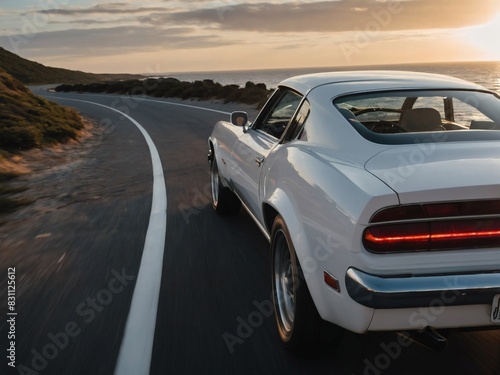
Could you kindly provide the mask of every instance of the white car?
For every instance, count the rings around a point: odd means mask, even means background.
[[[290,78],[281,83],[252,123],[248,122],[246,112],[233,112],[230,122],[217,122],[208,142],[213,209],[220,214],[236,213],[243,205],[270,243],[272,283],[276,321],[281,338],[288,347],[298,349],[322,342],[334,341],[344,329],[359,333],[370,331],[415,331],[427,345],[440,350],[446,341],[434,329],[467,328],[500,328],[500,99],[497,94],[475,84],[446,76],[405,72],[368,71],[314,74]]]

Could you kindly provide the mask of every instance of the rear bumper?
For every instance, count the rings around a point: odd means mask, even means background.
[[[367,307],[377,309],[398,309],[422,307],[428,307],[437,304],[441,306],[486,305],[491,304],[495,295],[500,294],[500,272],[496,272],[469,274],[458,274],[440,275],[383,277],[368,274],[351,267],[347,272],[345,278],[346,286],[349,296],[356,302]]]

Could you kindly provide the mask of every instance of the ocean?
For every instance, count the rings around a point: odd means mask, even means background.
[[[234,71],[201,72],[183,73],[165,73],[160,75],[166,77],[173,77],[183,81],[192,82],[196,80],[210,79],[223,85],[232,84],[236,84],[240,86],[244,86],[246,82],[250,81],[254,83],[264,83],[269,88],[275,88],[282,80],[296,75],[329,71],[364,70],[397,70],[423,72],[442,74],[452,76],[473,82],[500,93],[500,62],[453,62],[451,63],[438,63],[414,64],[363,66],[345,67],[307,68],[285,69],[248,70]]]

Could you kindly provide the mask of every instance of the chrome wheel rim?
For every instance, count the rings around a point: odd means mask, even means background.
[[[292,331],[294,322],[295,312],[295,280],[290,252],[288,246],[285,235],[282,230],[279,230],[275,237],[274,274],[274,281],[276,296],[277,317],[282,330],[288,333]]]
[[[217,164],[215,160],[212,162],[211,173],[211,184],[212,202],[215,208],[216,207],[217,207],[218,202],[219,190],[219,178]]]

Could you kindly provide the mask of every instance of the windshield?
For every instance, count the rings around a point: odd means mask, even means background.
[[[469,140],[488,139],[488,132],[490,139],[500,139],[500,99],[490,92],[472,91],[446,90],[410,91],[375,92],[345,96],[335,99],[333,104],[356,129],[365,137],[378,143],[407,143],[429,139],[441,141],[452,140]]]

